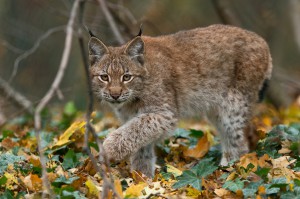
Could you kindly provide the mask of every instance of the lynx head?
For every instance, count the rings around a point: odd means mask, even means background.
[[[95,94],[99,99],[115,104],[131,101],[137,98],[139,93],[143,88],[143,81],[146,74],[146,69],[144,66],[144,43],[141,37],[139,35],[125,45],[120,47],[107,47],[105,44],[95,37],[91,37],[89,44],[90,75],[92,80],[92,87]]]

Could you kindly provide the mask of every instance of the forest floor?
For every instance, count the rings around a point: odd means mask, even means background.
[[[206,122],[197,119],[181,121],[173,137],[157,145],[157,167],[155,176],[152,180],[137,171],[130,172],[129,167],[125,161],[110,165],[110,177],[113,181],[117,193],[124,198],[262,198],[300,198],[300,103],[296,103],[285,109],[277,110],[270,105],[260,104],[253,119],[254,129],[259,139],[256,149],[241,157],[239,161],[233,162],[227,167],[218,166],[221,157],[219,141],[214,128]],[[63,110],[50,109],[43,112],[44,129],[41,133],[41,145],[46,155],[48,177],[53,191],[59,198],[98,198],[102,191],[103,180],[92,164],[87,154],[83,152],[85,125],[85,114],[77,110],[75,105],[71,102],[66,104]],[[40,198],[43,189],[41,176],[42,170],[40,159],[38,155],[32,116],[22,116],[11,121],[1,129],[0,142],[0,198]],[[117,128],[119,124],[112,115],[94,111],[92,115],[92,122],[100,139],[104,139],[107,134]],[[93,155],[98,155],[98,147],[91,137],[89,145]],[[116,198],[111,191],[106,198]]]

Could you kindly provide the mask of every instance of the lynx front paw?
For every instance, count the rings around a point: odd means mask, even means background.
[[[130,151],[126,145],[126,141],[125,143],[124,141],[121,134],[116,132],[112,133],[104,140],[103,147],[107,157],[109,160],[118,161],[122,160],[127,156],[128,156]]]

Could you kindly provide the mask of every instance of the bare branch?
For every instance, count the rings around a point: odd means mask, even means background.
[[[7,97],[11,99],[14,103],[23,108],[24,108],[25,111],[29,113],[33,113],[33,105],[31,101],[29,100],[24,96],[12,88],[5,80],[0,77],[0,90],[2,90]]]
[[[299,1],[295,0],[290,0],[290,4],[289,2],[291,13],[290,11],[290,16],[292,20],[293,25],[293,29],[298,49],[300,50],[300,18],[300,5]]]
[[[1,44],[7,48],[8,49],[14,52],[15,53],[20,54],[24,52],[23,50],[18,48],[14,46],[8,42],[4,40],[2,40]]]
[[[223,24],[227,24],[231,25],[240,26],[240,23],[236,16],[229,10],[226,2],[225,1],[217,0],[213,0],[211,1],[220,19]]]
[[[66,32],[65,46],[59,68],[55,78],[49,90],[48,91],[37,106],[34,114],[35,132],[37,140],[40,159],[42,167],[42,171],[43,185],[50,196],[51,197],[55,197],[52,193],[51,187],[48,180],[47,176],[46,165],[46,161],[40,142],[41,118],[41,114],[40,114],[43,109],[49,102],[54,95],[55,91],[58,89],[64,75],[65,69],[66,69],[70,54],[71,50],[73,34],[73,28],[76,15],[80,0],[75,0],[74,4],[73,4],[69,20],[67,25]],[[44,193],[43,196],[45,196]]]
[[[112,9],[117,9],[121,11],[122,11],[122,14],[123,12],[125,16],[130,20],[131,24],[135,25],[135,24],[139,23],[138,22],[131,12],[130,12],[128,8],[120,4],[115,4],[110,2],[106,2],[109,4],[107,4],[109,8],[110,7]]]
[[[100,5],[100,7],[106,19],[109,24],[110,28],[111,26],[112,31],[116,38],[119,43],[119,44],[123,44],[125,42],[124,39],[120,33],[119,29],[118,29],[116,24],[106,4],[106,0],[98,0],[98,1]]]
[[[40,43],[54,33],[61,31],[65,29],[65,26],[57,26],[59,27],[55,27],[51,29],[50,29],[46,32],[40,37],[37,40],[34,44],[33,47],[26,51],[24,53],[17,57],[16,61],[15,59],[13,70],[8,82],[11,82],[16,75],[19,67],[20,62],[25,59],[36,51],[40,45]]]
[[[88,91],[88,103],[86,115],[86,121],[84,141],[84,148],[83,150],[88,154],[91,161],[93,165],[96,170],[100,175],[103,180],[103,189],[101,198],[107,198],[108,196],[108,191],[111,189],[115,195],[117,199],[122,199],[116,191],[113,183],[112,182],[113,178],[108,179],[105,172],[106,168],[109,172],[109,163],[103,148],[103,146],[95,132],[95,131],[90,122],[91,118],[91,114],[93,110],[93,106],[94,102],[93,99],[93,95],[91,81],[89,71],[89,65],[86,51],[82,34],[82,29],[79,30],[79,35],[78,39],[83,60],[87,83]],[[92,154],[88,145],[88,142],[89,134],[91,132],[96,141],[97,144],[100,152],[99,156],[104,160],[102,162],[101,160],[102,169],[98,166],[96,158]],[[83,13],[84,9],[85,1],[81,1],[80,5],[79,20],[80,26],[83,27]]]

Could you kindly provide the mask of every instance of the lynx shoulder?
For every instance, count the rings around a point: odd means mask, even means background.
[[[235,27],[219,25],[215,25],[205,28],[199,28],[158,37],[138,36],[121,47],[108,47],[96,37],[92,37],[89,42],[90,72],[92,79],[93,91],[100,101],[108,104],[113,108],[123,125],[107,137],[104,143],[105,152],[111,159],[120,160],[129,157],[132,169],[139,170],[147,175],[152,176],[154,171],[155,155],[153,149],[155,142],[171,134],[175,128],[177,120],[182,117],[205,114],[215,126],[219,132],[223,154],[221,164],[226,165],[231,160],[238,159],[240,155],[248,152],[247,140],[244,132],[248,125],[251,114],[252,108],[258,100],[258,94],[264,83],[271,78],[272,62],[268,46],[264,40],[254,33]]]

